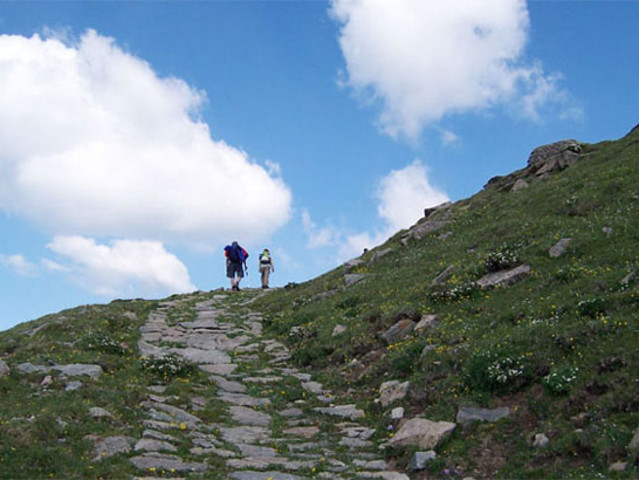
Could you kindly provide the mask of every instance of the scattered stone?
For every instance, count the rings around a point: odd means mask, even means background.
[[[170,349],[168,353],[173,353],[182,357],[189,362],[196,364],[227,364],[232,362],[229,355],[224,352],[217,350],[204,350],[190,347],[185,349],[176,348]]]
[[[49,375],[48,375],[44,377],[44,379],[40,382],[40,386],[42,387],[45,387],[53,383],[53,378]]]
[[[605,226],[602,228],[603,234],[604,232],[607,236],[611,236],[614,232],[614,231],[611,227]]]
[[[421,317],[420,321],[416,324],[414,328],[415,332],[420,332],[427,329],[433,328],[439,325],[440,321],[439,316],[431,314],[426,314]]]
[[[387,248],[376,251],[371,258],[367,263],[367,265],[370,265],[376,262],[393,251],[391,248]]]
[[[242,406],[231,406],[229,410],[234,421],[243,425],[263,426],[267,426],[270,424],[271,418],[268,414],[261,412]]]
[[[72,381],[67,384],[65,388],[65,391],[73,391],[77,390],[83,386],[83,383],[79,381],[75,380],[77,381]]]
[[[414,418],[409,420],[399,429],[397,433],[389,442],[390,445],[403,446],[401,445],[414,446],[425,449],[434,449],[455,430],[456,424],[449,422],[434,422],[426,419],[418,418]]]
[[[315,436],[319,433],[319,427],[315,426],[303,426],[297,427],[287,429],[283,431],[284,434],[297,436],[305,438],[311,438]]]
[[[404,318],[396,323],[392,326],[380,336],[381,340],[388,344],[395,343],[405,338],[410,335],[413,331],[415,327],[415,322],[408,318]]]
[[[28,363],[22,363],[16,366],[16,369],[21,373],[27,374],[36,373],[47,373],[50,369],[46,367],[41,365],[35,365]]]
[[[461,407],[458,412],[456,419],[457,422],[465,426],[477,421],[493,423],[501,419],[509,416],[511,410],[507,407],[503,407],[495,409],[488,409],[468,407]]]
[[[128,453],[130,452],[135,441],[131,437],[118,436],[113,437],[108,437],[97,442],[94,449],[95,455],[94,461],[96,461],[113,456],[120,453]]]
[[[50,368],[60,371],[64,375],[68,377],[81,376],[89,376],[94,380],[98,380],[102,374],[103,370],[101,366],[97,365],[89,364],[71,364],[67,365],[54,366]]]
[[[99,407],[93,407],[89,409],[89,413],[92,418],[96,419],[109,418],[109,419],[113,418],[113,415],[109,412],[103,408]]]
[[[297,408],[288,408],[290,409],[286,409],[279,412],[280,415],[286,418],[299,417],[303,415],[303,411],[301,409]]]
[[[629,462],[620,461],[614,463],[610,465],[609,470],[609,471],[614,472],[622,472],[626,470],[628,463]]]
[[[179,457],[174,455],[162,454],[152,452],[130,458],[131,463],[140,470],[148,470],[152,469],[159,470],[163,470],[179,472],[192,472],[201,473],[207,471],[207,465],[203,463],[191,462],[186,462]]]
[[[443,284],[455,273],[456,269],[457,268],[453,265],[451,265],[448,267],[438,275],[437,275],[430,284],[434,286]]]
[[[216,383],[219,388],[227,392],[234,393],[245,393],[248,388],[240,383],[235,381],[231,381],[219,376],[214,375],[209,378]]]
[[[533,442],[533,446],[537,448],[541,448],[546,447],[549,443],[550,441],[548,437],[543,433],[536,433],[534,437]]]
[[[303,478],[295,475],[280,472],[272,471],[253,471],[245,470],[231,473],[230,477],[235,480],[304,480]]]
[[[332,337],[335,337],[347,331],[347,327],[337,324],[339,325],[336,325],[332,332]]]
[[[321,383],[312,381],[308,381],[310,382],[303,382],[301,385],[304,390],[312,393],[317,395],[323,393],[323,387]]]
[[[516,192],[525,189],[529,187],[528,183],[521,179],[517,179],[513,186],[511,190],[512,192]]]
[[[346,274],[344,277],[345,284],[346,286],[350,286],[363,280],[367,276],[364,274]]]
[[[342,418],[347,418],[352,420],[356,420],[365,416],[364,411],[356,408],[355,404],[350,404],[346,405],[340,405],[329,407],[318,407],[314,408],[315,411]]]
[[[173,445],[165,441],[158,440],[146,438],[141,438],[136,444],[134,448],[135,452],[140,451],[158,452],[160,451],[177,452],[177,448]]]
[[[387,462],[383,460],[361,460],[357,459],[353,461],[354,465],[361,468],[371,470],[384,470],[388,468]]]
[[[511,285],[521,280],[529,274],[531,270],[530,265],[521,265],[513,269],[505,271],[501,271],[490,273],[486,275],[477,281],[478,286],[483,289],[505,285]]]
[[[216,375],[229,375],[233,373],[238,366],[237,364],[227,363],[229,364],[207,364],[199,365],[198,368],[206,373],[210,373]]]
[[[355,258],[348,261],[344,264],[344,266],[348,272],[359,266],[364,264],[365,263],[362,259],[358,258]]]
[[[389,405],[398,400],[400,400],[406,397],[411,382],[408,381],[401,383],[398,381],[394,380],[392,381],[384,382],[380,387],[380,398],[379,400],[382,406],[385,407]]]
[[[436,451],[430,450],[425,452],[421,451],[415,452],[411,460],[408,468],[412,471],[420,471],[425,469],[428,462],[435,460],[437,458]]]
[[[398,420],[404,418],[404,415],[405,411],[403,407],[397,407],[392,410],[390,415],[392,420]]]
[[[269,439],[269,432],[266,428],[258,426],[240,426],[242,427],[221,428],[220,430],[224,441],[237,445],[245,443],[255,443],[259,441]]]
[[[635,432],[631,441],[627,448],[629,452],[635,456],[635,457],[639,457],[639,427]]]
[[[11,371],[9,367],[4,361],[0,360],[0,378],[1,378],[10,374],[10,370]]]
[[[563,238],[556,244],[550,248],[549,253],[550,257],[554,258],[558,258],[564,254],[571,243],[573,239],[569,238]]]

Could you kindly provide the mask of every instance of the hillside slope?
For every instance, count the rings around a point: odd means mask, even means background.
[[[505,177],[494,178],[474,197],[435,210],[411,229],[398,233],[388,242],[322,277],[264,298],[259,305],[269,313],[271,331],[287,336],[298,364],[325,371],[334,386],[353,393],[378,418],[378,429],[391,429],[389,436],[402,425],[387,416],[392,407],[405,407],[405,417],[464,423],[437,451],[437,460],[426,465],[431,478],[444,478],[456,470],[476,478],[594,478],[611,476],[610,465],[625,471],[616,476],[636,477],[639,416],[639,311],[639,128],[622,139],[590,145],[567,141],[535,150],[526,168]],[[404,397],[382,408],[377,402],[385,381],[411,382]],[[509,409],[507,417],[497,422],[459,422],[468,415],[468,407],[483,408],[486,416]],[[417,447],[407,446],[388,452],[408,463]]]
[[[0,478],[236,478],[240,479],[357,478],[636,478],[639,439],[639,129],[619,140],[587,145],[571,141],[535,150],[527,167],[508,176],[494,178],[474,197],[425,212],[428,216],[375,249],[311,281],[272,291],[198,292],[161,301],[136,300],[81,307],[45,317],[0,333]]]

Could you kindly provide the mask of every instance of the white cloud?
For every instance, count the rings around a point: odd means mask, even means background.
[[[529,34],[529,17],[525,0],[466,0],[444,1],[404,0],[331,0],[331,13],[341,26],[339,41],[346,63],[346,83],[359,93],[382,102],[380,127],[393,137],[403,135],[414,139],[425,126],[447,115],[489,108],[503,104],[518,109],[520,114],[535,119],[544,103],[565,101],[558,87],[559,76],[546,76],[539,63],[528,66],[522,58]]]
[[[336,263],[340,262],[361,254],[365,248],[372,248],[380,244],[400,230],[410,227],[423,216],[425,208],[436,206],[450,200],[447,194],[431,184],[426,166],[419,159],[403,168],[392,171],[380,180],[376,194],[378,214],[383,223],[382,227],[374,231],[361,232],[352,234],[335,228],[331,226],[319,227],[311,218],[310,213],[306,210],[302,210],[302,221],[304,230],[308,238],[307,248],[312,249],[323,247],[336,247]]]
[[[223,142],[213,140],[207,125],[195,119],[206,96],[177,78],[160,78],[147,63],[119,48],[113,40],[89,30],[75,43],[49,38],[0,35],[0,208],[28,219],[52,233],[203,243],[227,240],[230,236],[249,242],[264,238],[288,221],[292,194],[279,175],[277,164],[271,163],[265,168],[251,161],[246,153]]]
[[[425,208],[436,206],[449,200],[446,194],[430,184],[426,168],[418,159],[402,169],[391,171],[380,183],[378,194],[379,200],[378,213],[387,223],[389,231],[393,232],[411,226],[422,216]]]
[[[56,236],[47,247],[61,257],[60,261],[48,261],[47,264],[60,271],[65,271],[80,285],[96,294],[108,296],[131,295],[160,295],[193,291],[197,288],[191,283],[187,269],[176,256],[166,251],[162,243],[150,241],[117,240],[108,245],[99,245],[92,239],[79,236]]]
[[[12,255],[4,255],[0,254],[0,266],[5,266],[9,268],[19,275],[24,276],[33,276],[37,274],[38,270],[37,266],[33,264],[26,260],[23,256],[18,254]]]

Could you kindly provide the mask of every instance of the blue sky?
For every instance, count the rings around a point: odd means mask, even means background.
[[[245,287],[259,287],[256,262],[259,251],[268,246],[275,256],[274,286],[311,279],[416,222],[423,208],[473,195],[492,177],[523,168],[532,148],[568,137],[588,142],[620,138],[639,121],[638,1],[610,1],[436,0],[214,1],[172,2],[0,1],[0,330],[65,308],[123,298],[161,298],[173,293],[226,287],[222,246],[236,239],[251,252]]]

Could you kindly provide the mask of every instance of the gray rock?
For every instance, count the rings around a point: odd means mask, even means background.
[[[505,271],[501,271],[490,273],[486,275],[477,281],[478,286],[485,289],[488,288],[505,285],[511,285],[523,279],[530,273],[531,269],[530,265],[521,265],[513,269]]]
[[[113,437],[108,437],[97,442],[94,448],[95,457],[93,461],[96,461],[113,456],[120,453],[129,453],[132,449],[134,442],[135,442],[133,438],[121,436],[117,436]]]
[[[231,479],[238,480],[304,480],[304,478],[296,475],[274,471],[255,471],[245,470],[234,472],[229,474]]]
[[[272,458],[277,456],[277,452],[274,448],[268,447],[257,446],[248,444],[239,444],[237,446],[240,451],[241,456],[246,457],[251,457]]]
[[[346,286],[350,286],[363,280],[367,276],[364,274],[345,274],[344,277],[345,284]]]
[[[358,258],[354,259],[352,259],[346,262],[344,266],[348,272],[359,266],[364,264],[365,263],[362,259]]]
[[[405,411],[403,407],[397,407],[393,409],[392,410],[390,414],[391,419],[395,420],[399,420],[405,417],[404,416]]]
[[[247,389],[244,385],[238,382],[227,380],[222,377],[213,375],[209,378],[216,383],[219,388],[227,392],[234,393],[245,393]]]
[[[323,392],[323,385],[318,382],[311,381],[307,382],[303,382],[301,385],[303,389],[307,391],[316,395],[322,394]]]
[[[579,153],[581,149],[580,143],[573,139],[565,140],[538,147],[532,152],[528,160],[528,169],[535,173],[538,177],[550,172],[563,169],[570,165],[579,159]]]
[[[269,438],[270,432],[266,428],[258,426],[242,426],[240,427],[221,428],[220,431],[224,440],[235,445],[246,443],[255,443]]]
[[[425,469],[428,462],[435,460],[437,457],[436,452],[432,450],[415,452],[411,460],[408,468],[412,471],[420,471]]]
[[[416,446],[423,449],[434,449],[455,430],[456,424],[449,422],[435,422],[417,417],[406,422],[389,442],[390,445],[397,446]]]
[[[160,451],[177,452],[177,448],[173,445],[165,441],[147,438],[141,438],[136,444],[134,448],[135,452],[139,451],[158,452]]]
[[[205,372],[217,375],[231,375],[238,366],[237,364],[227,363],[229,364],[203,364],[198,366],[199,369]]]
[[[0,378],[1,378],[10,374],[10,370],[11,371],[9,367],[4,361],[0,360]]]
[[[87,364],[71,364],[67,365],[53,366],[52,369],[57,370],[62,374],[69,377],[80,376],[89,376],[94,380],[98,380],[103,373],[102,369],[99,365]]]
[[[315,426],[298,426],[300,427],[295,427],[287,429],[283,431],[284,434],[289,435],[297,436],[305,438],[311,438],[315,436],[319,433],[319,427]]]
[[[346,327],[343,325],[337,324],[339,325],[336,325],[332,332],[332,337],[335,337],[346,331],[347,331],[347,327]]]
[[[529,187],[528,183],[521,179],[517,179],[513,186],[511,190],[512,192],[516,192]]]
[[[417,332],[428,329],[433,328],[439,325],[440,321],[439,317],[436,315],[430,314],[426,314],[421,317],[419,322],[415,325],[414,330]]]
[[[433,285],[441,285],[445,283],[455,272],[457,268],[453,265],[451,265],[448,267],[443,271],[435,277],[431,283]]]
[[[234,421],[243,425],[263,426],[267,426],[270,424],[271,418],[268,414],[254,410],[250,408],[242,406],[231,406],[229,410]]]
[[[49,368],[41,365],[36,365],[29,363],[22,363],[18,365],[17,364],[16,369],[21,373],[29,374],[34,373],[45,373],[49,371]]]
[[[458,412],[456,419],[457,422],[465,426],[477,421],[493,423],[501,419],[509,416],[511,410],[507,407],[503,407],[495,409],[490,409],[467,407],[461,407]]]
[[[163,470],[179,472],[194,472],[201,473],[207,471],[207,465],[203,463],[191,462],[186,462],[179,457],[174,455],[162,454],[152,452],[130,458],[131,463],[138,469],[147,471],[152,468],[160,470]]]
[[[572,238],[563,238],[557,242],[554,246],[549,249],[549,255],[553,258],[557,258],[563,255],[567,250],[572,241]]]
[[[627,469],[628,463],[629,462],[618,461],[620,462],[615,462],[609,466],[609,471],[614,472],[623,472]]]
[[[394,380],[392,381],[384,382],[380,387],[380,402],[383,407],[387,406],[398,400],[400,400],[406,397],[411,382],[408,381],[401,383],[398,381]]]
[[[224,352],[217,350],[204,350],[190,347],[185,349],[176,348],[170,349],[169,352],[180,356],[192,363],[197,364],[227,364],[232,362],[229,355]]]
[[[92,418],[96,419],[109,418],[113,418],[113,415],[105,409],[100,407],[93,407],[89,409],[89,413]]]
[[[318,407],[314,408],[315,411],[342,418],[347,418],[354,421],[365,416],[364,411],[356,408],[355,404],[349,404],[347,405],[340,405],[329,407]]]
[[[168,420],[180,423],[184,423],[192,428],[201,423],[201,420],[197,417],[177,407],[170,405],[161,403],[149,402],[142,402],[142,406],[151,409],[155,408],[163,412],[169,416]]]
[[[533,446],[537,448],[541,448],[545,447],[549,444],[550,440],[549,439],[546,435],[542,433],[539,433],[534,435],[533,442]]]
[[[632,439],[627,448],[630,453],[635,457],[639,457],[639,429],[638,427],[634,434]]]
[[[405,338],[410,335],[413,331],[415,327],[415,322],[407,318],[404,318],[396,323],[392,326],[386,331],[380,335],[380,339],[388,344],[391,344],[399,341]]]
[[[370,265],[376,262],[393,251],[391,248],[386,248],[384,249],[378,250],[373,254],[371,258],[367,263],[367,265]]]
[[[255,407],[260,406],[267,405],[272,402],[267,398],[258,398],[243,394],[239,394],[228,392],[218,392],[217,396],[220,400],[236,405]]]
[[[83,386],[82,382],[75,380],[77,381],[72,381],[67,384],[65,388],[65,391],[73,391],[77,390]]]

